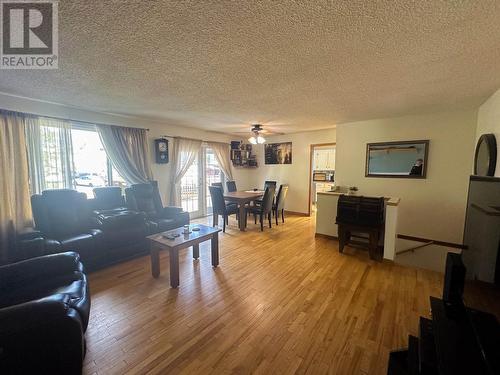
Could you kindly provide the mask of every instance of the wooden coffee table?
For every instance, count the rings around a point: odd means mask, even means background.
[[[199,244],[204,241],[211,240],[211,252],[212,266],[217,267],[219,263],[218,238],[218,234],[222,229],[215,228],[200,224],[190,224],[190,234],[183,234],[183,227],[178,228],[168,231],[152,235],[147,237],[150,241],[150,248],[152,277],[157,278],[160,274],[160,265],[159,252],[165,249],[169,251],[170,267],[170,283],[172,288],[177,288],[179,284],[179,250],[192,246],[193,248],[193,259],[199,259]],[[165,237],[171,234],[181,234],[173,240]],[[193,231],[193,228],[199,228],[199,231]]]

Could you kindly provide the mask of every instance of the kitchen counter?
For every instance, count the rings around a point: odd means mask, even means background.
[[[331,191],[317,193],[316,233],[316,234],[323,235],[334,238],[338,238],[338,230],[336,222],[337,206],[339,196],[346,193]],[[384,197],[386,204],[384,212],[385,216],[384,243],[384,259],[393,260],[395,255],[397,229],[398,207],[401,199],[397,197]],[[360,196],[363,194],[356,194]]]
[[[392,197],[384,197],[385,200],[387,205],[390,205],[395,206],[399,204],[400,200],[400,198]],[[334,191],[328,191],[326,192],[319,192],[316,194],[323,194],[328,195],[339,196],[347,193],[336,192]],[[356,194],[360,196],[362,195],[360,194]]]

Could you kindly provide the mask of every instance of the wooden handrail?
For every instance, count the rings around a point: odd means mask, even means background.
[[[426,243],[433,242],[434,245],[447,247],[460,249],[464,250],[467,249],[467,246],[463,244],[460,244],[442,241],[424,238],[411,236],[407,235],[399,234],[398,233],[397,238],[411,241],[420,242]]]
[[[397,255],[409,252],[413,252],[418,249],[426,247],[430,245],[435,244],[434,240],[429,242],[425,243],[421,245],[414,246],[407,249],[406,249],[396,252],[396,256]]]

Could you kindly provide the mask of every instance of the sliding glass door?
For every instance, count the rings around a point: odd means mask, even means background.
[[[200,196],[202,196],[201,183],[201,177],[202,171],[200,171],[200,154],[198,154],[193,162],[184,175],[181,180],[181,202],[183,210],[189,212],[192,218],[202,216],[202,205],[200,201]],[[183,159],[182,164],[186,163]],[[184,153],[181,158],[185,157]]]
[[[201,217],[212,213],[212,205],[208,186],[215,182],[220,182],[224,183],[224,176],[221,170],[213,152],[210,148],[203,146],[190,167],[181,180],[181,203],[184,210],[190,213],[191,218]]]

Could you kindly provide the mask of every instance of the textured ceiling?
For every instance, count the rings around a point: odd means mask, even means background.
[[[401,0],[373,1],[144,1],[59,0],[59,69],[55,71],[0,71],[0,91],[100,111],[160,119],[171,124],[231,132],[248,129],[247,125],[254,122],[272,124],[275,131],[289,132],[327,128],[343,122],[421,112],[477,106],[487,96],[500,86],[500,1],[405,1]]]

